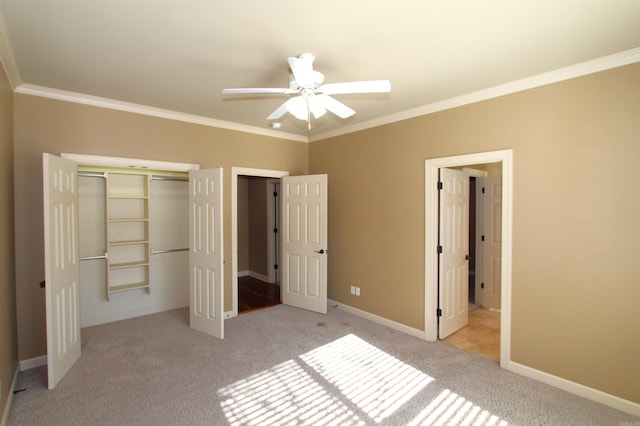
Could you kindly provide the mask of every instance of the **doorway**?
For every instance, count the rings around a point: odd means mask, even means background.
[[[243,193],[242,185],[250,179],[260,179],[266,186],[266,191],[272,190],[274,184],[279,183],[279,179],[290,174],[286,171],[232,167],[231,195],[232,247],[232,278],[231,282],[232,310],[225,313],[225,318],[229,318],[238,315],[239,311],[239,276],[243,275],[244,268],[240,268],[240,256],[241,242],[238,238],[243,238],[242,233],[242,228],[239,223],[238,216],[243,205],[243,200],[238,196]],[[267,217],[264,218],[264,224],[276,223],[279,218],[276,217],[274,207],[267,201],[266,213]],[[276,279],[277,275],[267,269],[261,276],[254,277],[266,282]],[[273,247],[274,251],[278,238],[274,235],[275,242],[268,242],[269,253]],[[267,263],[273,264],[276,254],[267,254]],[[267,230],[265,226],[264,236],[267,238]],[[265,200],[270,201],[267,197],[265,191]]]
[[[425,340],[434,341],[438,340],[438,231],[439,227],[438,212],[438,182],[441,168],[448,168],[470,166],[479,164],[500,163],[502,178],[502,217],[501,232],[502,236],[501,259],[501,285],[502,283],[500,321],[501,325],[500,342],[500,364],[503,368],[507,367],[510,361],[511,292],[512,244],[512,215],[513,209],[512,202],[513,180],[512,149],[481,153],[425,160]]]
[[[439,338],[447,344],[499,362],[500,356],[500,292],[501,200],[501,163],[493,163],[461,168],[462,178],[468,184],[468,235],[465,253],[467,254],[468,297],[464,295],[455,298],[457,306],[462,309],[463,321],[457,327],[449,328],[448,335],[442,336],[442,322],[450,307],[440,305],[444,315],[439,318]],[[441,224],[447,218],[440,216],[441,228],[448,229],[451,227]],[[442,280],[439,289],[442,295]]]
[[[239,175],[237,185],[237,197],[238,287],[238,312],[242,313],[276,305],[281,303],[278,270],[278,252],[279,204],[278,200],[280,180],[262,177]]]

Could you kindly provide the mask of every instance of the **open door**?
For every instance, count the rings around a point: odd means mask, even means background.
[[[43,189],[45,268],[48,388],[53,390],[81,355],[79,273],[79,262],[77,169],[76,164],[72,161],[44,153],[43,158]]]
[[[190,327],[217,338],[224,339],[223,260],[222,189],[222,168],[189,171],[189,269]]]
[[[442,168],[440,172],[439,209],[439,306],[440,313],[439,320],[439,338],[443,339],[468,324],[468,299],[469,209],[469,178],[466,173],[452,169]]]
[[[501,305],[501,254],[502,238],[501,234],[502,224],[502,176],[483,177],[480,181],[484,190],[482,194],[483,218],[483,224],[482,233],[483,237],[482,248],[482,259],[477,259],[483,262],[482,267],[482,281],[484,285],[482,292],[482,305],[487,308],[500,309]]]
[[[281,259],[281,291],[283,303],[289,305],[325,314],[327,313],[327,211],[328,179],[326,174],[320,175],[283,177],[281,183],[282,254]]]

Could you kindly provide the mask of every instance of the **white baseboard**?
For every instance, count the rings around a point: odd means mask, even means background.
[[[608,406],[632,415],[640,417],[640,404],[627,400],[621,398],[568,380],[509,360],[506,364],[505,369],[512,372],[555,387],[585,398]]]
[[[248,275],[251,277],[267,283],[270,282],[269,277],[265,275],[253,271],[249,271]]]
[[[369,320],[373,322],[390,328],[423,340],[425,339],[425,335],[424,331],[410,327],[405,325],[376,315],[345,304],[328,299],[328,305],[337,307],[337,308],[358,316]]]
[[[42,366],[47,365],[47,355],[36,357],[24,360],[19,361],[19,371],[24,371]]]
[[[249,270],[244,270],[242,271],[238,271],[237,274],[238,278],[248,276],[266,282],[270,282],[269,276]]]
[[[2,417],[0,417],[0,425],[4,426],[8,424],[8,420],[13,400],[13,397],[17,380],[19,370],[19,366],[16,367],[13,378],[10,386],[8,390],[8,395],[7,400],[5,406],[3,410]]]

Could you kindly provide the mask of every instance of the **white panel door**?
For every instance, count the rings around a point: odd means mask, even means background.
[[[65,375],[79,358],[81,353],[80,316],[78,232],[78,193],[77,168],[75,162],[44,153],[43,159],[44,244],[45,250],[45,278],[47,345],[48,389],[53,389]]]
[[[501,255],[502,237],[501,232],[502,226],[502,180],[501,176],[490,177],[482,178],[484,192],[481,194],[483,198],[483,227],[482,234],[484,238],[482,242],[482,282],[484,286],[482,290],[482,305],[487,308],[500,309],[501,303]]]
[[[222,188],[222,168],[191,171],[189,173],[189,269],[190,327],[220,339],[224,338],[223,261]]]
[[[282,206],[281,211],[282,224],[281,289],[283,303],[289,305],[326,314],[327,308],[327,202],[328,181],[327,175],[318,175],[286,177],[282,178],[281,189]]]
[[[468,265],[469,243],[469,177],[465,172],[443,168],[440,172],[440,180],[442,184],[439,200],[440,204],[439,209],[439,248],[439,307],[441,314],[439,318],[439,338],[443,339],[468,324]]]

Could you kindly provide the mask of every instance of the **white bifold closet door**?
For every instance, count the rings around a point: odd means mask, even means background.
[[[79,312],[79,286],[78,209],[77,170],[75,162],[47,154],[43,154],[43,199],[44,221],[45,277],[47,344],[48,388],[53,389],[81,356],[81,342]]]
[[[43,194],[46,297],[48,387],[53,390],[81,355],[81,295],[94,296],[106,305],[114,305],[117,299],[106,302],[104,258],[82,261],[88,265],[94,262],[103,264],[95,275],[88,274],[81,279],[80,258],[104,255],[104,207],[97,207],[97,199],[104,201],[104,183],[97,177],[95,181],[85,180],[81,191],[76,162],[48,154],[43,154]],[[192,320],[190,326],[222,339],[223,335],[222,200],[222,169],[196,171],[193,187],[181,182],[164,185],[159,190],[173,202],[155,210],[164,217],[152,217],[161,231],[155,231],[158,238],[152,240],[152,249],[161,251],[169,245],[170,252],[158,253],[157,256],[182,256],[182,266],[177,266],[165,259],[157,269],[152,269],[152,283],[149,295],[143,290],[132,290],[121,295],[143,296],[148,302],[154,294],[162,294],[166,290],[156,281],[163,275],[170,282],[180,282],[183,287],[177,303],[190,305],[192,314],[203,317],[201,321]],[[206,267],[205,274],[194,280],[195,286],[189,286],[190,270]],[[96,233],[97,239],[81,247],[79,239],[81,233]],[[84,206],[82,213],[79,208],[80,197],[92,196],[94,200]],[[129,317],[143,315],[149,312],[139,311],[123,313]],[[204,259],[192,261],[191,254],[207,254]],[[190,198],[191,194],[204,195],[193,205]],[[153,306],[156,311],[171,309],[166,306]],[[90,216],[90,211],[96,215],[90,221],[80,222]],[[189,298],[189,289],[200,290]],[[201,220],[198,224],[191,223],[195,219]],[[95,251],[80,254],[82,250]]]

